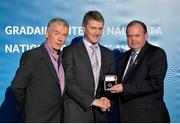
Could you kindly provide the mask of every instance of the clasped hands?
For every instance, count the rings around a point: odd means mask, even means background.
[[[95,99],[92,104],[93,106],[100,107],[103,112],[107,111],[108,110],[109,111],[110,106],[111,108],[110,100],[105,97],[101,97],[100,99]],[[106,89],[112,93],[122,93],[123,92],[123,88],[122,84],[117,84],[108,89]]]
[[[92,104],[93,106],[100,107],[103,112],[108,111],[109,111],[110,106],[111,108],[110,100],[105,97],[101,97],[100,99],[95,99]]]

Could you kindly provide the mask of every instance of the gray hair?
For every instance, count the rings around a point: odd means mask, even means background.
[[[61,18],[54,18],[50,20],[47,26],[47,31],[51,26],[51,25],[57,22],[64,25],[65,27],[69,28],[69,25],[67,21]]]

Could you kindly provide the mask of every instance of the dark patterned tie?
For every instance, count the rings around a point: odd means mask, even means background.
[[[57,60],[58,64],[58,71],[60,66],[60,64],[62,63],[62,59],[61,55],[62,57],[62,53],[59,49],[58,54],[58,62]]]
[[[58,53],[58,62],[57,60],[58,64],[58,71],[59,73],[58,74],[60,75],[60,79],[59,80],[62,93],[63,93],[64,89],[64,70],[62,64],[62,59],[61,55],[62,57],[62,53],[60,50]]]

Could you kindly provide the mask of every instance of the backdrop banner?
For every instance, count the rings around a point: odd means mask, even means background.
[[[180,83],[180,33],[180,14],[178,14],[180,6],[180,0],[153,0],[149,1],[143,0],[50,0],[52,1],[46,0],[41,1],[35,0],[28,1],[22,0],[16,0],[12,1],[8,0],[1,0],[0,9],[0,17],[1,21],[0,26],[0,122],[19,122],[21,112],[16,110],[15,100],[11,91],[10,86],[12,80],[19,65],[20,58],[23,52],[30,49],[38,47],[41,43],[45,41],[45,33],[47,24],[50,19],[57,17],[66,19],[70,25],[69,35],[67,40],[65,46],[71,43],[71,40],[75,37],[84,35],[81,26],[83,17],[86,12],[90,10],[97,10],[101,12],[105,20],[105,26],[103,35],[100,41],[100,43],[114,51],[115,55],[118,55],[116,49],[121,53],[129,49],[126,42],[127,42],[125,30],[128,23],[133,20],[138,20],[142,21],[147,25],[149,34],[148,41],[153,44],[162,48],[166,51],[168,62],[168,69],[164,84],[164,101],[165,101],[170,114],[171,122],[180,122],[180,85],[177,84]]]

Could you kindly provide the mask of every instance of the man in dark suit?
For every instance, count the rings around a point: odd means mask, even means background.
[[[97,11],[89,11],[84,15],[82,27],[84,32],[84,37],[68,46],[63,49],[63,55],[62,55],[65,68],[66,78],[67,88],[66,86],[65,105],[65,122],[83,123],[100,122],[106,122],[105,112],[110,106],[110,101],[105,97],[103,97],[104,92],[103,85],[103,75],[114,72],[114,68],[113,53],[108,49],[104,47],[98,43],[102,35],[103,31],[104,24],[104,20],[101,14]]]
[[[23,117],[22,122],[33,122],[40,123],[46,122],[50,123],[57,122],[55,123],[62,122],[62,117],[64,106],[64,100],[63,102],[65,83],[64,70],[60,59],[61,57],[61,53],[60,49],[63,45],[66,40],[68,34],[69,26],[67,22],[62,19],[56,18],[51,20],[48,24],[46,34],[46,40],[40,47],[24,52],[21,58],[20,65],[12,82],[11,86],[17,102],[19,107],[23,112]]]
[[[166,55],[163,49],[152,45],[147,42],[148,35],[146,25],[142,22],[135,20],[128,24],[126,31],[127,37],[128,45],[131,49],[123,54],[120,60],[120,67],[119,80],[121,83],[114,86],[109,90],[113,93],[119,93],[120,98],[119,102],[120,106],[120,118],[121,122],[137,122],[135,123],[144,122],[152,122],[161,123],[166,122],[166,123],[170,122],[169,115],[165,104],[163,100],[163,92],[164,80],[167,69],[167,62]]]

